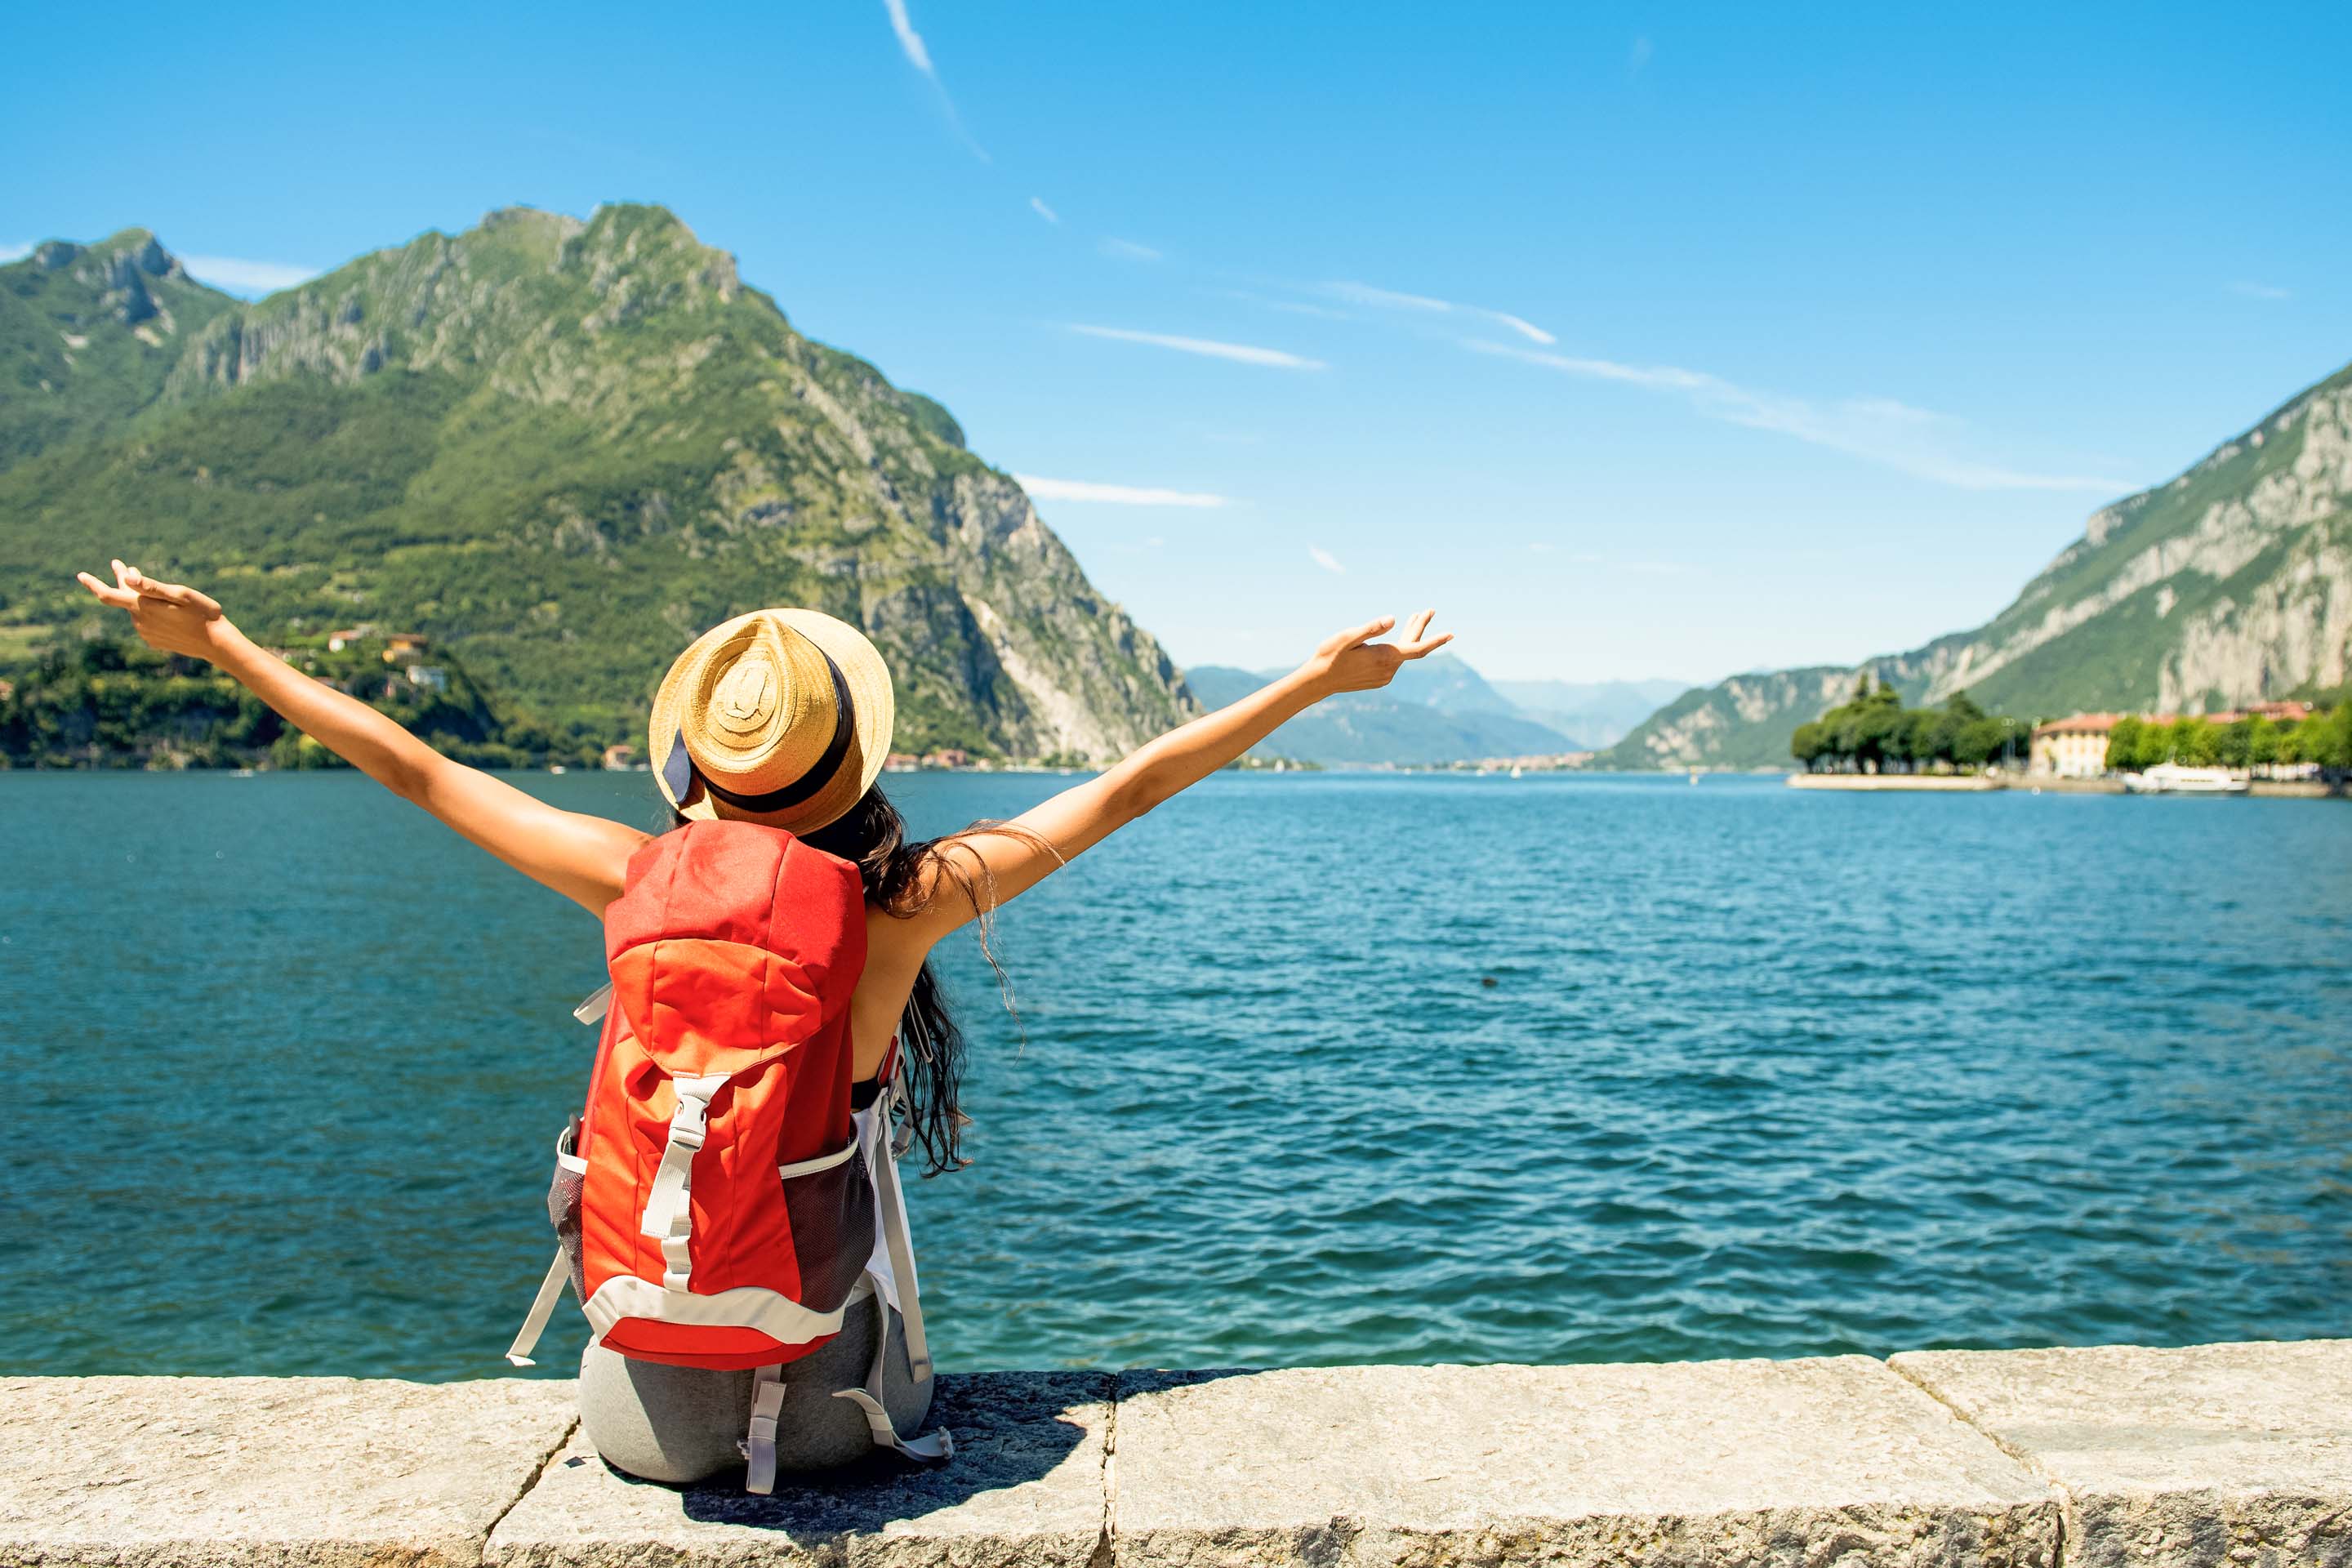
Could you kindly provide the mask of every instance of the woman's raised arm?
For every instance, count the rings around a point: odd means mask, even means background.
[[[1328,638],[1297,669],[1235,702],[1150,741],[1100,775],[1058,794],[1003,826],[977,829],[942,842],[919,910],[904,921],[869,921],[869,931],[907,948],[917,961],[940,938],[1032,887],[1087,848],[1239,757],[1287,721],[1329,695],[1386,687],[1403,663],[1424,657],[1452,640],[1452,634],[1427,636],[1433,610],[1414,616],[1400,643],[1373,642],[1395,626],[1394,617],[1384,617]]]
[[[249,689],[289,721],[385,787],[421,807],[496,858],[598,914],[621,891],[628,858],[648,835],[608,819],[554,808],[489,774],[450,760],[370,706],[308,677],[251,642],[224,616],[218,602],[190,587],[156,582],[115,560],[113,585],[84,572],[77,578],[96,598],[129,613],[137,633],[152,647],[212,662]]]

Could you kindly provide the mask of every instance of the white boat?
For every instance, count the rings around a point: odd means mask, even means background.
[[[549,765],[547,772],[551,775],[561,776],[567,773],[567,768],[562,764],[557,763]]]
[[[1508,776],[1513,779],[1519,779],[1524,775],[1521,766],[1515,764],[1510,770]]]
[[[2229,770],[2216,767],[2192,767],[2167,762],[2136,773],[2125,773],[2121,780],[2127,794],[2242,795],[2249,792],[2249,780],[2232,774]]]

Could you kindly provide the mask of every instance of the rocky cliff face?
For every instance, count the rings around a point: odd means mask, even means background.
[[[0,465],[31,454],[49,445],[113,426],[154,403],[188,338],[236,306],[234,300],[189,278],[181,265],[144,229],[131,229],[91,246],[50,240],[18,263],[0,268]]]
[[[1969,689],[2020,711],[2033,702],[2194,710],[2255,700],[2300,688],[2343,684],[2352,631],[2352,369],[2308,390],[2169,482],[2094,514],[2082,539],[2059,554],[1988,627],[1930,650],[1928,696]]]
[[[460,235],[429,234],[253,305],[225,310],[188,335],[151,406],[100,444],[68,444],[0,473],[0,500],[42,516],[40,549],[0,547],[0,589],[43,561],[141,550],[149,567],[207,580],[239,614],[293,631],[363,619],[457,639],[493,688],[550,717],[625,735],[676,648],[708,624],[765,603],[811,604],[862,625],[888,655],[900,689],[902,745],[959,745],[1011,755],[1111,756],[1194,710],[1181,679],[1156,642],[1096,591],[1015,483],[967,451],[956,422],[930,400],[896,389],[870,365],[801,336],[774,305],[663,208],[604,207],[586,221],[518,208]]]
[[[1990,709],[2032,719],[2081,710],[2200,711],[2343,684],[2352,677],[2352,367],[2301,394],[2168,483],[2108,506],[1987,626],[1856,665],[1746,675],[1677,700],[1640,726],[1602,760],[1616,766],[1781,766],[1792,730],[1843,700],[1864,671],[1892,681],[1912,700],[1938,701],[1963,690]]]

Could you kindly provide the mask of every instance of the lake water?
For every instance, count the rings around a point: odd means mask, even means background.
[[[1007,1018],[970,941],[946,955],[973,1044],[971,1169],[909,1188],[936,1349],[948,1368],[1644,1359],[2346,1334],[2352,1321],[2352,808],[2331,803],[1803,795],[1757,780],[1293,776],[1213,779],[1011,908],[999,927],[1023,1021]],[[594,923],[354,776],[0,775],[0,1052],[11,1094],[0,1372],[490,1375],[551,1247],[541,1207],[551,1138],[583,1091],[593,1038],[567,1012],[602,976]],[[891,784],[919,827],[1015,813],[1061,779],[925,774]],[[651,821],[646,778],[582,774],[523,782],[562,805]],[[567,1306],[541,1361],[557,1374],[585,1332]]]

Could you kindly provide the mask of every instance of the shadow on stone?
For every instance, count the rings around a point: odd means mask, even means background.
[[[957,1451],[947,1464],[923,1468],[880,1453],[837,1470],[779,1477],[772,1497],[744,1494],[739,1470],[687,1487],[635,1480],[610,1468],[578,1437],[494,1532],[486,1559],[491,1563],[593,1563],[615,1543],[660,1546],[684,1561],[730,1561],[746,1552],[764,1563],[836,1562],[855,1542],[860,1562],[887,1561],[902,1549],[920,1561],[943,1544],[967,1554],[1025,1542],[1084,1563],[1104,1535],[1104,1465],[1116,1377],[1104,1372],[941,1375],[932,1421],[952,1432]]]

